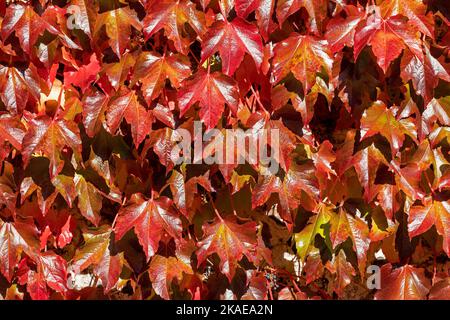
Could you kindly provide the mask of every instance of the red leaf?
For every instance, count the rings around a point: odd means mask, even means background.
[[[70,85],[74,85],[80,88],[83,93],[90,87],[92,83],[96,81],[99,72],[101,68],[97,59],[96,54],[92,54],[90,58],[89,64],[81,66],[75,71],[70,71],[64,72],[64,81],[66,88]]]
[[[307,285],[322,277],[323,275],[324,270],[324,266],[323,266],[319,250],[312,250],[307,258],[304,266],[304,270],[306,275],[306,283]]]
[[[188,52],[188,47],[191,42],[185,35],[185,23],[188,23],[193,30],[201,37],[205,31],[205,18],[204,14],[195,8],[195,4],[190,1],[184,0],[175,2],[171,0],[163,0],[159,1],[149,2],[149,6],[147,10],[148,14],[143,22],[144,27],[143,31],[147,39],[163,28],[168,38],[174,42],[176,49],[184,54]]]
[[[166,167],[166,173],[173,169],[176,160],[172,153],[181,137],[178,132],[169,128],[166,128],[155,131],[152,135],[151,140],[152,138],[151,144],[153,145],[153,149],[159,158],[160,163]]]
[[[443,79],[445,81],[450,82],[450,76],[448,72],[448,68],[443,66],[439,60],[432,56],[428,47],[425,44],[424,49],[424,54],[414,55],[406,51],[402,60],[401,73],[402,78],[406,81],[411,80],[418,95],[424,96],[425,103],[428,103],[433,97],[434,88],[438,85],[439,79]]]
[[[112,290],[117,283],[121,274],[124,262],[124,256],[122,252],[114,256],[112,256],[109,250],[105,250],[104,254],[101,260],[94,268],[94,272],[101,280],[104,288],[104,292],[106,293]]]
[[[376,101],[371,107],[364,112],[361,122],[361,139],[365,139],[378,133],[384,136],[389,142],[394,153],[395,154],[402,146],[406,135],[410,135],[414,140],[415,138],[402,121],[398,121],[396,118],[392,108],[388,110],[384,103],[380,101]]]
[[[120,93],[121,95],[110,103],[106,116],[106,121],[110,131],[114,133],[117,131],[123,119],[125,119],[131,126],[133,141],[137,147],[141,143],[151,131],[152,121],[152,116],[139,102],[135,92],[127,89]]]
[[[309,15],[310,20],[310,24],[311,30],[315,33],[319,34],[322,28],[322,24],[326,15],[328,2],[325,0],[309,1],[311,0],[280,0],[278,2],[276,11],[277,15],[280,25],[291,15],[303,7],[305,8]]]
[[[48,300],[50,297],[50,292],[46,285],[44,277],[42,273],[38,272],[30,271],[28,276],[27,283],[27,290],[33,300]]]
[[[364,197],[365,201],[370,202],[377,194],[381,186],[375,185],[375,180],[378,168],[379,168],[380,164],[388,165],[387,161],[381,152],[373,145],[370,146],[360,151],[353,157],[353,163],[358,176],[359,180],[361,184],[364,189]]]
[[[335,248],[349,238],[352,240],[354,250],[356,254],[361,274],[365,274],[366,257],[367,251],[369,248],[370,243],[369,234],[369,229],[367,223],[363,220],[357,217],[353,217],[341,209],[338,214],[332,214],[330,224],[331,224],[330,237],[333,248]]]
[[[97,17],[97,9],[95,5],[92,1],[84,0],[72,0],[70,4],[77,7],[74,7],[80,10],[73,13],[78,14],[78,16],[74,18],[74,23],[87,35],[92,39],[94,32],[94,22]]]
[[[312,88],[316,81],[316,73],[320,72],[322,66],[329,75],[331,72],[333,61],[330,56],[326,41],[310,36],[293,34],[287,39],[277,43],[274,48],[273,71],[274,82],[278,83],[291,72],[302,83],[305,94]]]
[[[258,33],[258,29],[253,25],[240,18],[235,18],[232,22],[224,21],[219,21],[214,24],[205,35],[204,40],[204,44],[202,47],[202,58],[201,63],[218,51],[222,60],[222,70],[227,76],[232,76],[243,60],[245,52],[251,55],[258,69],[259,69],[263,60],[263,45],[260,37]]]
[[[409,210],[408,227],[409,234],[411,238],[421,234],[430,229],[433,225],[436,227],[437,231],[443,238],[443,248],[447,255],[450,256],[450,204],[448,201],[442,202],[429,199],[425,199],[424,206],[414,206]]]
[[[66,222],[62,228],[61,229],[60,235],[58,237],[57,243],[59,248],[64,248],[67,244],[71,243],[73,237],[73,233],[71,231],[71,216],[69,216]]]
[[[179,88],[183,80],[191,75],[191,72],[189,59],[182,55],[178,54],[173,54],[161,56],[155,53],[147,52],[143,52],[138,58],[135,67],[135,72],[134,77],[136,81],[141,81],[143,84],[142,89],[148,103],[157,98],[165,87],[165,82],[168,78],[174,88]]]
[[[21,114],[27,105],[27,102],[31,101],[35,101],[39,99],[41,90],[40,85],[40,80],[34,67],[30,64],[29,68],[23,73],[13,67],[8,67],[0,66],[0,96],[3,102],[12,115]]]
[[[71,148],[75,154],[81,154],[81,140],[79,134],[79,130],[77,126],[74,122],[56,118],[52,119],[46,116],[40,116],[30,121],[30,128],[23,140],[23,148],[22,152],[24,160],[24,164],[26,167],[34,154],[41,154],[47,157],[50,161],[50,176],[54,177],[61,171],[64,164],[61,155],[64,147],[67,146]]]
[[[255,208],[267,202],[272,193],[278,193],[279,200],[281,205],[280,211],[282,216],[286,223],[291,224],[292,222],[292,217],[290,211],[297,208],[300,203],[307,208],[315,207],[315,201],[319,195],[318,182],[312,164],[306,164],[302,165],[295,165],[288,171],[283,181],[278,178],[279,177],[267,175],[260,178],[253,191],[252,200],[252,207]],[[310,198],[311,203],[306,203],[307,197],[306,199],[302,197],[302,191],[306,193]]]
[[[22,141],[25,134],[26,130],[24,126],[18,117],[14,117],[8,114],[2,114],[0,117],[0,138],[5,141],[7,141],[19,151],[22,149]]]
[[[38,255],[37,261],[39,273],[42,273],[44,280],[48,287],[58,292],[65,293],[67,290],[67,264],[65,260],[61,257],[52,252],[49,251]]]
[[[2,23],[1,34],[4,41],[14,32],[19,39],[22,48],[27,54],[32,55],[32,49],[40,35],[46,30],[54,33],[58,32],[53,27],[44,20],[35,12],[30,5],[13,4],[8,6]]]
[[[39,238],[40,240],[40,250],[44,250],[46,248],[49,236],[53,234],[52,233],[49,227],[50,226],[46,226],[46,227],[42,233]]]
[[[83,105],[83,123],[87,133],[89,137],[94,137],[99,131],[103,125],[105,118],[105,112],[107,109],[109,100],[108,97],[101,93],[100,91],[95,90],[91,91],[84,96]]]
[[[249,282],[249,286],[247,292],[242,296],[242,300],[267,300],[267,295],[268,289],[267,280],[263,273],[254,272],[254,275],[252,275]]]
[[[449,256],[450,125],[449,66],[450,23],[444,1],[404,0],[347,1],[341,0],[173,0],[96,1],[0,0],[0,298],[12,299],[224,299],[326,299],[373,298],[366,285],[366,265],[374,263],[382,268],[382,287],[374,292],[377,299],[447,299],[448,276],[442,266]],[[207,132],[198,132],[198,121],[202,122]]]
[[[343,250],[340,250],[338,254],[334,256],[332,262],[328,261],[327,264],[327,268],[331,273],[336,275],[333,284],[333,289],[340,298],[344,293],[344,289],[351,283],[353,278],[356,274],[354,269],[350,263],[348,262],[345,254]]]
[[[93,271],[101,280],[105,292],[109,291],[116,285],[123,267],[124,259],[123,252],[113,256],[110,248],[112,244],[110,241],[111,237],[111,231],[106,228],[101,228],[95,231],[86,233],[83,235],[85,239],[85,245],[81,248],[77,250],[73,259],[72,270],[77,273],[81,272],[90,266],[94,265]]]
[[[136,62],[135,54],[129,54],[127,53],[121,58],[119,62],[115,63],[107,64],[103,69],[103,71],[107,76],[112,87],[117,91],[120,87],[129,78],[129,74]]]
[[[420,56],[422,52],[422,44],[417,35],[416,31],[408,26],[403,17],[399,16],[392,17],[386,20],[380,16],[379,7],[374,7],[374,13],[367,18],[365,26],[363,25],[357,29],[355,37],[354,54],[356,60],[362,50],[367,45],[371,45],[374,53],[377,58],[378,65],[382,68],[385,74],[392,61],[398,57],[404,49],[408,48],[413,54]]]
[[[21,223],[15,223],[3,222],[0,218],[0,271],[10,283],[14,274],[14,270],[19,261],[20,254],[23,250],[30,256],[39,249],[39,244],[36,232],[31,226]]]
[[[273,10],[274,12],[275,0],[235,0],[235,9],[238,16],[242,18],[246,18],[251,12],[255,11],[258,26],[260,31],[263,38],[267,41],[271,32],[275,27],[274,23],[272,20]]]
[[[336,157],[333,151],[333,145],[327,140],[322,143],[318,152],[313,155],[313,159],[316,169],[320,172],[321,172],[325,173],[329,178],[330,174],[330,173],[336,175],[336,173],[332,167],[331,163],[333,163],[336,159]]]
[[[383,17],[395,16],[399,14],[408,17],[410,22],[411,23],[424,34],[432,38],[434,37],[434,32],[433,25],[430,23],[425,15],[427,10],[426,6],[422,0],[394,0],[390,1],[385,1],[380,4],[380,9]]]
[[[122,238],[126,232],[133,228],[145,253],[148,260],[157,253],[159,243],[165,231],[171,236],[176,238],[180,237],[182,228],[181,221],[172,208],[171,200],[165,197],[162,197],[156,200],[152,199],[146,200],[139,194],[134,194],[127,205],[121,208],[118,214],[117,223],[115,227],[115,231],[118,241]]]
[[[175,170],[174,170],[171,177],[169,181],[171,190],[173,194],[174,202],[180,211],[188,218],[192,218],[191,214],[188,209],[190,209],[193,205],[194,197],[199,193],[198,186],[201,186],[210,193],[213,189],[206,173],[204,176],[193,177],[185,182],[185,179],[182,174]]]
[[[124,53],[129,44],[131,32],[131,27],[132,27],[139,31],[142,29],[142,25],[137,16],[135,11],[127,7],[123,7],[101,13],[96,21],[95,34],[99,33],[99,29],[105,26],[106,33],[109,38],[109,44],[114,53],[120,58]]]
[[[236,218],[229,218],[222,220],[216,220],[211,224],[203,226],[204,233],[204,237],[198,244],[199,248],[196,253],[198,260],[198,265],[202,264],[209,255],[216,253],[219,255],[221,272],[227,277],[230,282],[234,276],[238,263],[244,255],[251,261],[254,261],[257,247],[256,238],[256,231],[257,227],[256,223],[252,222],[241,224],[238,223]]]
[[[399,199],[398,201],[398,197],[399,191],[397,185],[384,184],[380,189],[378,195],[378,200],[385,213],[387,218],[391,220],[393,219],[395,213],[399,210],[401,205]]]
[[[450,276],[445,279],[440,281],[433,285],[433,286],[430,291],[429,299],[432,300],[450,300]]]
[[[181,115],[184,115],[191,106],[196,102],[200,102],[200,117],[203,121],[208,129],[213,128],[218,122],[224,111],[224,105],[226,102],[232,111],[236,113],[239,97],[235,81],[231,78],[221,73],[217,72],[211,73],[203,69],[199,69],[193,78],[185,80],[182,84],[182,88],[179,90],[178,99],[179,107],[181,111]]]
[[[329,21],[327,25],[327,31],[325,34],[327,40],[330,45],[331,52],[337,52],[342,50],[345,46],[352,47],[354,43],[354,39],[356,28],[363,18],[364,16],[363,12],[358,8],[351,5],[345,6],[346,14],[346,18],[341,17],[343,16],[338,16]]]
[[[153,287],[156,293],[166,300],[170,299],[169,291],[171,284],[175,279],[181,281],[184,273],[188,274],[192,274],[193,272],[190,266],[181,261],[174,257],[169,257],[167,258],[159,255],[155,255],[152,259],[150,263],[149,270],[149,276]]]
[[[389,263],[382,266],[381,271],[381,288],[375,295],[375,299],[380,300],[424,300],[429,291],[430,287],[429,280],[424,275],[424,270],[413,267],[414,266],[407,265],[393,270],[392,265]]]

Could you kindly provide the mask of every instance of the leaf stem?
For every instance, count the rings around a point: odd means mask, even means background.
[[[215,203],[210,193],[207,193],[209,197],[210,201],[211,204],[217,217],[218,217],[220,221],[223,221],[223,219],[220,214],[218,210],[215,205]]]
[[[292,283],[294,287],[297,292],[302,292],[298,286],[295,279],[294,280],[294,275],[288,271],[283,269],[279,269],[281,270],[276,270],[276,272],[279,272],[288,276]]]
[[[272,290],[272,288],[270,283],[267,279],[266,281],[268,288],[270,300],[274,300]]]
[[[230,189],[231,189],[231,185],[229,185],[229,192],[230,194],[229,193],[230,199],[230,205],[232,209],[234,215],[237,216],[237,212],[234,205],[234,202],[231,190]]]
[[[437,254],[436,255],[436,250],[433,246],[433,272],[432,283],[433,285],[435,283],[435,279],[437,270],[437,262],[436,258]]]
[[[170,187],[171,183],[167,182],[169,183],[167,183],[160,189],[159,193],[160,195],[164,192],[167,187]]]
[[[255,97],[255,98],[259,105],[268,116],[269,114],[269,113],[262,103],[259,97],[259,95],[254,89],[252,84],[250,87],[250,88],[252,92]]]
[[[200,64],[200,62],[192,51],[190,47],[189,50],[189,51],[194,59],[199,66]]]
[[[116,214],[116,215],[113,221],[112,226],[112,230],[114,230],[117,219],[119,215],[120,214]]]

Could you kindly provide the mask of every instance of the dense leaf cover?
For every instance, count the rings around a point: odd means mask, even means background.
[[[0,295],[7,299],[450,299],[450,21],[448,0],[20,0],[0,1]],[[178,139],[176,128],[193,130],[194,120],[201,120],[205,128],[277,128],[281,136],[280,171],[273,175],[263,174],[261,164],[178,164],[170,155]],[[367,288],[367,266],[380,266],[381,288]]]

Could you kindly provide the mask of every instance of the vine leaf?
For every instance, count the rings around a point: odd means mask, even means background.
[[[392,62],[401,54],[404,49],[409,49],[415,56],[422,56],[422,44],[415,29],[407,25],[405,17],[399,16],[393,16],[386,20],[381,17],[379,8],[375,6],[374,11],[376,13],[370,15],[367,19],[365,24],[360,25],[356,32],[354,41],[354,52],[355,60],[359,56],[363,48],[367,45],[371,45],[373,53],[375,54],[378,64],[386,74],[388,68]]]
[[[450,75],[448,72],[448,67],[444,66],[440,61],[431,55],[430,49],[425,45],[423,54],[422,52],[418,55],[413,54],[408,51],[404,53],[401,66],[401,75],[404,81],[412,81],[413,85],[416,90],[417,94],[423,96],[427,105],[432,100],[435,87],[438,85],[439,79],[450,82]]]
[[[450,203],[447,201],[442,202],[426,198],[423,206],[412,206],[409,212],[408,225],[409,234],[411,238],[421,234],[430,229],[433,225],[436,226],[437,231],[443,238],[443,248],[447,255],[450,256]]]
[[[208,129],[213,128],[218,122],[224,111],[225,102],[233,112],[236,112],[239,99],[238,91],[235,81],[231,78],[219,72],[215,72],[211,73],[201,68],[192,78],[187,79],[182,83],[182,87],[178,93],[178,101],[181,115],[184,115],[191,106],[197,102],[200,104],[200,117]]]
[[[396,269],[393,269],[392,265],[389,263],[382,266],[381,271],[381,289],[376,292],[375,299],[380,300],[424,300],[429,291],[430,287],[429,280],[425,277],[423,269],[416,268],[410,265],[406,265]]]
[[[362,20],[365,14],[358,8],[351,5],[345,6],[346,17],[344,18],[340,15],[330,20],[327,25],[327,31],[325,35],[330,46],[331,51],[335,53],[341,51],[345,46],[352,47],[354,44],[354,40],[356,29],[359,24]]]
[[[197,243],[199,248],[197,251],[198,265],[202,264],[208,256],[214,253],[218,253],[220,260],[220,269],[223,274],[226,275],[229,281],[233,279],[238,263],[244,255],[251,261],[256,260],[256,251],[258,246],[256,236],[257,225],[253,222],[248,222],[240,225],[235,217],[220,220],[216,219],[212,224],[207,224],[203,226],[204,235],[203,239]]]
[[[214,24],[205,35],[202,50],[202,56],[201,63],[218,51],[222,61],[222,70],[225,75],[232,76],[243,60],[246,51],[252,57],[259,70],[263,60],[263,45],[257,27],[240,18],[235,18],[232,22],[224,21],[219,21]]]
[[[316,81],[316,75],[324,68],[325,72],[330,76],[333,63],[327,41],[316,38],[312,36],[308,36],[293,34],[287,39],[277,43],[274,48],[273,71],[274,82],[278,83],[291,72],[302,83],[305,94],[312,88]]]
[[[150,263],[149,270],[149,276],[153,287],[156,293],[166,300],[170,299],[169,291],[171,284],[175,279],[181,281],[183,277],[183,273],[188,274],[192,274],[193,272],[191,267],[175,257],[169,257],[167,258],[159,255],[155,255],[152,259]]]
[[[181,237],[182,225],[181,220],[172,207],[172,202],[169,198],[163,197],[156,199],[145,200],[141,194],[134,194],[126,206],[122,207],[118,214],[117,223],[114,230],[118,241],[122,238],[126,232],[133,228],[145,253],[148,260],[157,253],[159,242],[165,232],[171,236],[177,238]]]
[[[1,260],[0,271],[10,283],[14,274],[14,270],[18,264],[20,255],[22,251],[31,256],[39,249],[39,243],[37,239],[37,232],[30,225],[22,223],[15,223],[5,222],[0,219],[0,262]]]
[[[294,238],[296,245],[298,255],[303,262],[307,256],[314,248],[315,239],[317,235],[325,239],[326,235],[325,232],[324,225],[330,221],[331,213],[331,207],[324,204],[320,204],[317,209],[317,212],[310,218],[306,227],[300,232],[295,234]]]
[[[8,6],[2,22],[1,34],[4,41],[14,32],[18,38],[24,52],[31,55],[33,46],[34,46],[39,36],[46,30],[57,34],[57,30],[55,29],[35,12],[32,6],[19,4],[13,4]]]
[[[78,157],[81,153],[81,143],[79,129],[75,122],[66,120],[62,118],[51,118],[47,116],[40,116],[30,121],[30,127],[23,140],[23,147],[22,152],[24,159],[24,166],[27,166],[32,156],[38,154],[42,154],[50,160],[50,177],[54,177],[60,173],[64,164],[62,157],[62,152],[67,145]]]
[[[137,59],[135,67],[134,80],[143,82],[142,89],[147,101],[149,104],[160,95],[165,86],[166,79],[169,79],[171,84],[176,88],[180,87],[182,81],[191,75],[190,62],[186,56],[179,54],[172,54],[161,56],[152,52],[143,52]]]
[[[354,250],[356,254],[361,274],[365,274],[365,266],[367,258],[366,256],[370,244],[368,223],[356,216],[354,217],[347,213],[341,208],[338,214],[332,214],[330,221],[331,228],[330,229],[330,237],[333,248],[334,249],[349,238],[352,240]]]
[[[135,91],[126,89],[120,92],[118,97],[111,102],[106,113],[106,122],[109,129],[114,134],[118,129],[123,119],[125,119],[131,126],[131,131],[134,143],[137,147],[142,142],[151,131],[153,119],[151,113],[146,110],[139,102]]]
[[[77,274],[89,267],[93,265],[93,271],[95,275],[99,277],[103,286],[105,292],[109,292],[116,284],[119,278],[124,262],[124,256],[122,252],[113,256],[111,249],[112,244],[111,240],[112,234],[110,228],[101,227],[99,229],[83,233],[85,244],[77,250],[73,259],[70,269]]]
[[[310,27],[313,32],[319,34],[322,29],[322,24],[326,16],[327,12],[327,8],[328,2],[325,0],[312,1],[308,0],[280,0],[277,5],[276,12],[280,25],[291,15],[300,9],[305,8],[308,13],[310,20]]]
[[[95,38],[98,37],[99,30],[104,26],[105,26],[106,33],[109,38],[109,44],[114,53],[120,58],[121,58],[129,44],[131,33],[131,27],[139,31],[142,29],[142,25],[137,16],[135,11],[127,7],[122,7],[99,14],[96,22],[95,33]]]
[[[147,10],[148,13],[143,22],[143,31],[147,39],[163,28],[167,37],[173,41],[176,49],[185,55],[188,51],[188,47],[192,40],[185,36],[187,34],[185,27],[186,22],[199,36],[203,36],[206,30],[205,26],[206,22],[204,14],[195,8],[195,4],[190,1],[184,0],[175,2],[171,0],[159,1],[149,2]]]
[[[13,67],[0,66],[0,95],[1,99],[11,114],[21,114],[26,107],[29,101],[36,101],[39,99],[41,90],[39,77],[36,70],[31,63],[29,67],[24,73]]]

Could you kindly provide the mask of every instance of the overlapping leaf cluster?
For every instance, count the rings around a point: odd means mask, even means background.
[[[449,298],[450,214],[450,11],[446,0],[228,0],[42,0],[4,1],[0,1],[0,296],[9,299],[149,299],[153,298],[222,299],[428,299]],[[179,138],[176,128],[193,130],[194,120],[201,120],[205,129],[255,129],[255,136],[263,129],[280,130],[280,172],[267,176],[259,163],[234,165],[176,164],[171,153]],[[369,289],[366,285],[368,265],[381,266],[381,290]]]

